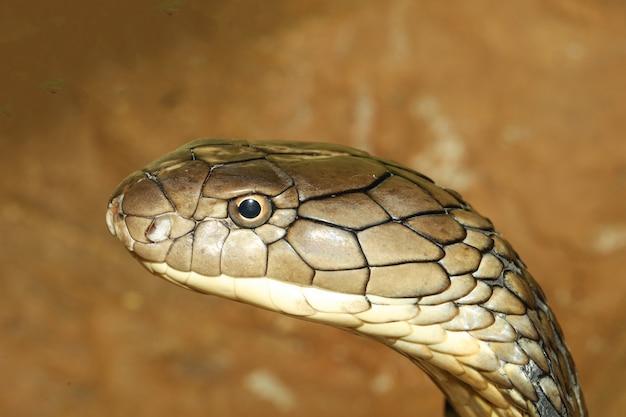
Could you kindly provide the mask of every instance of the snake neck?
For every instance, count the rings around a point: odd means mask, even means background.
[[[578,377],[571,357],[564,343],[562,334],[542,296],[538,294],[536,309],[529,310],[527,317],[543,335],[549,335],[548,340],[555,340],[559,343],[548,343],[541,339],[534,340],[527,334],[507,343],[482,341],[472,347],[464,342],[469,332],[446,331],[445,343],[427,343],[417,342],[418,336],[413,336],[410,340],[394,339],[380,340],[406,356],[427,374],[445,395],[447,404],[446,417],[585,417],[587,413],[583,396],[576,381]],[[416,326],[414,334],[427,338],[432,332],[431,326]],[[515,325],[522,335],[525,327],[513,317],[508,317],[506,322]]]
[[[504,403],[502,392],[495,384],[484,380],[480,383],[476,380],[471,382],[465,382],[453,375],[422,361],[411,358],[416,365],[425,371],[446,397],[446,417],[518,417],[531,415],[521,411],[510,402]]]

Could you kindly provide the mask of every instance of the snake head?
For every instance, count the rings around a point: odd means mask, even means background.
[[[445,263],[446,244],[460,242],[468,235],[461,222],[490,230],[491,224],[485,219],[466,210],[466,206],[457,196],[438,187],[425,177],[357,150],[332,145],[311,143],[294,146],[289,143],[200,140],[189,144],[151,163],[123,180],[111,197],[106,219],[109,229],[142,264],[156,274],[181,285],[210,292],[209,278],[228,276],[232,278],[265,278],[296,285],[317,287],[336,292],[407,299],[438,293],[450,285],[449,275],[458,274],[458,265],[452,265],[450,255]],[[477,269],[480,258],[478,249],[462,244],[457,249],[467,252]],[[449,214],[448,210],[463,218],[459,221]]]

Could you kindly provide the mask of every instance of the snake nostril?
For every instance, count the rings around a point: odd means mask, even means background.
[[[154,243],[162,242],[170,237],[171,226],[171,222],[170,217],[164,216],[154,218],[148,227],[146,231],[146,238],[150,241]]]

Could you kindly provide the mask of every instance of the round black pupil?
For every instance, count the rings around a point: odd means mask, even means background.
[[[259,202],[253,199],[247,199],[242,201],[238,207],[241,215],[246,218],[251,219],[256,218],[261,212],[262,208]]]

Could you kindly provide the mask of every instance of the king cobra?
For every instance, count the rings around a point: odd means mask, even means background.
[[[406,356],[432,379],[446,397],[445,415],[452,417],[585,417],[587,413],[576,370],[560,328],[542,290],[508,242],[456,192],[439,186],[427,177],[401,165],[349,147],[317,143],[198,139],[160,158],[124,179],[110,198],[106,220],[109,229],[150,272],[187,289],[223,297],[295,317],[336,327],[377,340]]]

